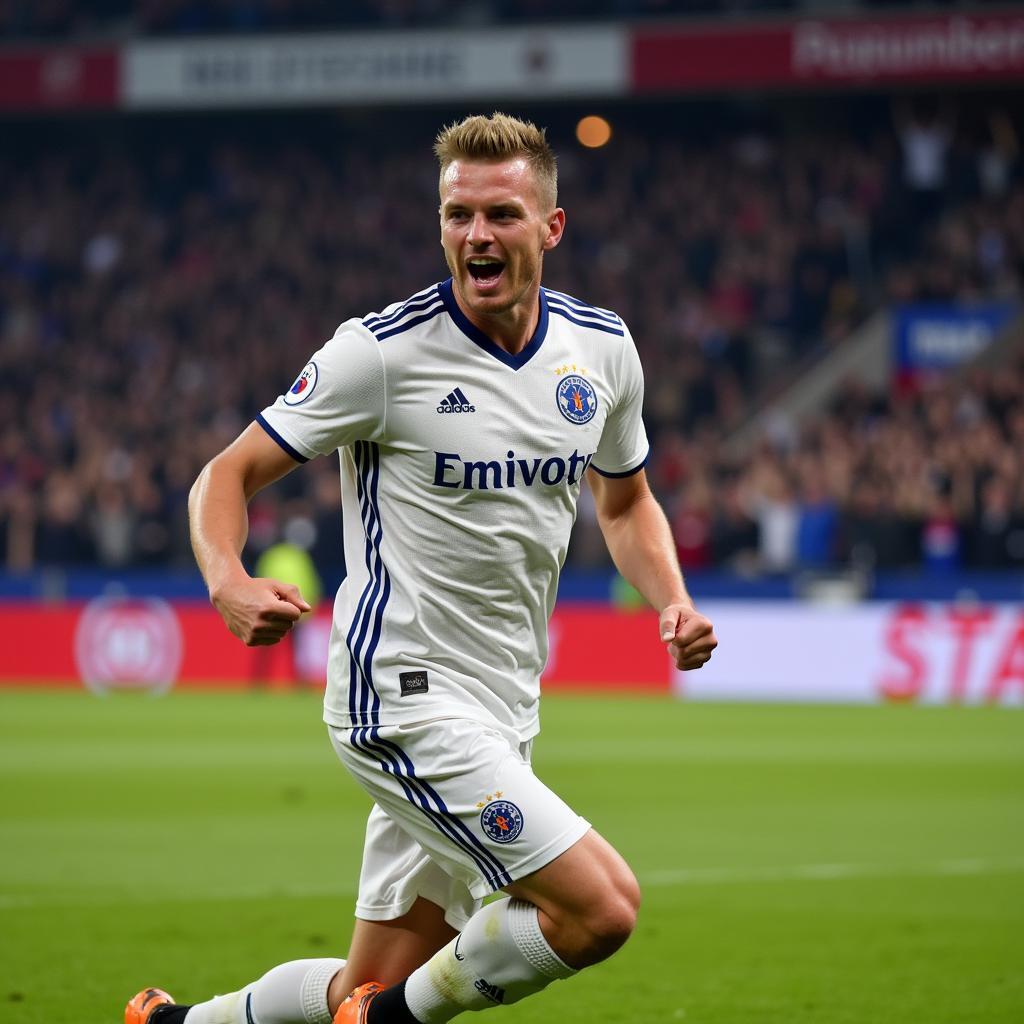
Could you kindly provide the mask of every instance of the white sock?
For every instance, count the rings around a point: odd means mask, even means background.
[[[344,959],[323,958],[292,961],[273,968],[256,981],[233,993],[217,996],[211,1000],[191,1006],[185,1018],[185,1024],[332,1024],[332,1016],[328,1010],[327,993],[331,979],[346,963]]]
[[[484,1009],[499,1004],[511,1004],[544,988],[553,981],[577,973],[556,955],[544,937],[540,927],[537,908],[532,904],[514,899],[502,899],[484,907],[472,917],[461,934],[410,975],[405,984],[405,998],[410,1011],[422,1024],[443,1024],[463,1011]]]

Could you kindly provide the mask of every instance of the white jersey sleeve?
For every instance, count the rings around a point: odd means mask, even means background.
[[[631,475],[643,467],[648,455],[649,445],[642,419],[644,380],[641,362],[631,335],[626,330],[619,363],[615,403],[608,416],[591,466],[601,475],[615,477]]]
[[[385,369],[377,340],[354,319],[341,325],[331,339],[315,353],[288,390],[258,416],[257,420],[283,448],[299,461],[330,453],[357,440],[375,440],[383,431],[386,412]]]

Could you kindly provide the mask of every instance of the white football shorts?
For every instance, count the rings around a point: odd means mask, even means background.
[[[338,756],[375,802],[367,824],[356,916],[368,920],[392,920],[407,913],[419,895],[444,908],[447,922],[460,931],[486,895],[545,866],[581,839],[591,826],[533,774],[529,759],[532,742],[520,743],[495,724],[446,717],[412,725],[328,729]]]

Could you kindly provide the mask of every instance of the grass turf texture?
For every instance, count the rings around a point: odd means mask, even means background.
[[[1024,713],[997,709],[827,708],[688,705],[660,699],[547,697],[535,759],[538,772],[624,851],[644,885],[645,902],[637,935],[612,961],[499,1014],[505,1022],[684,1022],[688,1024],[1021,1022],[1024,1018]],[[314,695],[181,693],[159,700],[129,694],[100,700],[77,692],[0,691],[0,1019],[21,1024],[119,1024],[125,1000],[144,984],[164,986],[185,1002],[237,987],[279,961],[305,956],[344,955],[368,801],[333,760]]]

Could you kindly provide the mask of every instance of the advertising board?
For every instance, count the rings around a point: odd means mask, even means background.
[[[721,600],[701,604],[714,623],[720,645],[709,665],[696,672],[675,673],[657,634],[657,617],[649,611],[626,612],[598,603],[561,603],[549,627],[549,662],[542,681],[546,689],[671,691],[686,700],[1024,705],[1024,607],[1013,603],[877,602],[846,606],[811,605],[802,602]],[[99,694],[121,689],[164,691],[171,686],[236,688],[324,684],[330,621],[325,613],[304,624],[305,629],[273,648],[247,648],[230,635],[214,610],[203,603],[101,599],[83,604],[52,607],[8,604],[2,613],[10,635],[19,638],[0,653],[0,686],[85,685]]]
[[[1015,604],[896,603],[884,602],[838,607],[777,602],[714,602],[701,609],[714,621],[720,646],[711,662],[698,672],[674,673],[674,690],[685,699],[807,702],[965,704],[993,703],[1024,706],[1024,608]]]
[[[892,317],[893,363],[898,382],[905,388],[914,386],[933,374],[941,373],[972,360],[993,342],[1017,312],[1016,307],[1008,303],[992,303],[967,306],[935,303],[895,307]]]
[[[906,17],[783,20],[758,24],[708,23],[702,26],[689,26],[638,28],[632,35],[633,93],[719,89],[729,91],[744,87],[765,86],[805,88],[826,85],[864,85],[903,82],[979,81],[1018,78],[1024,75],[1024,16],[1009,10],[967,15],[918,15]]]

